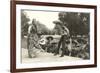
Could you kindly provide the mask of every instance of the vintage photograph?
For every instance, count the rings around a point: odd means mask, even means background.
[[[36,2],[25,1],[13,1],[15,2],[11,2],[11,46],[11,72],[21,72],[36,71],[55,70],[66,69],[85,68],[96,67],[97,65],[97,12],[97,7],[92,5],[69,4],[57,3]]]
[[[21,63],[36,63],[41,62],[39,63],[54,62],[72,61],[81,60],[90,60],[90,13],[88,12],[75,12],[59,11],[55,11],[41,10],[21,9]]]

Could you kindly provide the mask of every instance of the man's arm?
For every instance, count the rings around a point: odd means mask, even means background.
[[[69,35],[69,30],[66,26],[62,26],[62,27]]]

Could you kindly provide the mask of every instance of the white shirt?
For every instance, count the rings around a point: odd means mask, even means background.
[[[28,29],[28,33],[30,33],[32,26],[31,24]]]

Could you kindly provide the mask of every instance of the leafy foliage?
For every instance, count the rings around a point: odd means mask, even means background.
[[[64,25],[65,26],[69,29],[70,33],[70,35],[85,35],[89,33],[89,26],[90,22],[89,13],[85,13],[71,12],[60,12],[59,15],[59,20],[60,26]],[[60,29],[62,28],[58,28],[57,31],[59,29],[61,31]],[[56,29],[58,27],[57,25]],[[57,21],[56,22],[57,24]]]
[[[43,24],[41,24],[38,20],[36,26],[37,24],[37,32],[38,34],[42,34],[45,35],[50,33],[50,30]]]
[[[23,10],[21,13],[21,35],[22,37],[27,34],[28,30],[29,23],[28,25],[28,23],[30,20],[27,16]]]
[[[30,20],[27,16],[27,15],[23,10],[21,13],[21,35],[22,37],[28,34],[28,28],[30,24],[28,23]],[[37,34],[45,34],[43,35],[48,34],[51,32],[44,24],[42,24],[38,21],[34,22],[36,23],[37,30]],[[33,16],[33,18],[34,18],[34,17]],[[32,24],[32,23],[31,22],[31,24]]]

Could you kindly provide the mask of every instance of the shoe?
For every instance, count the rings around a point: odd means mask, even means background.
[[[62,57],[64,57],[64,55],[59,56]]]
[[[58,54],[56,53],[53,55],[56,56]]]

